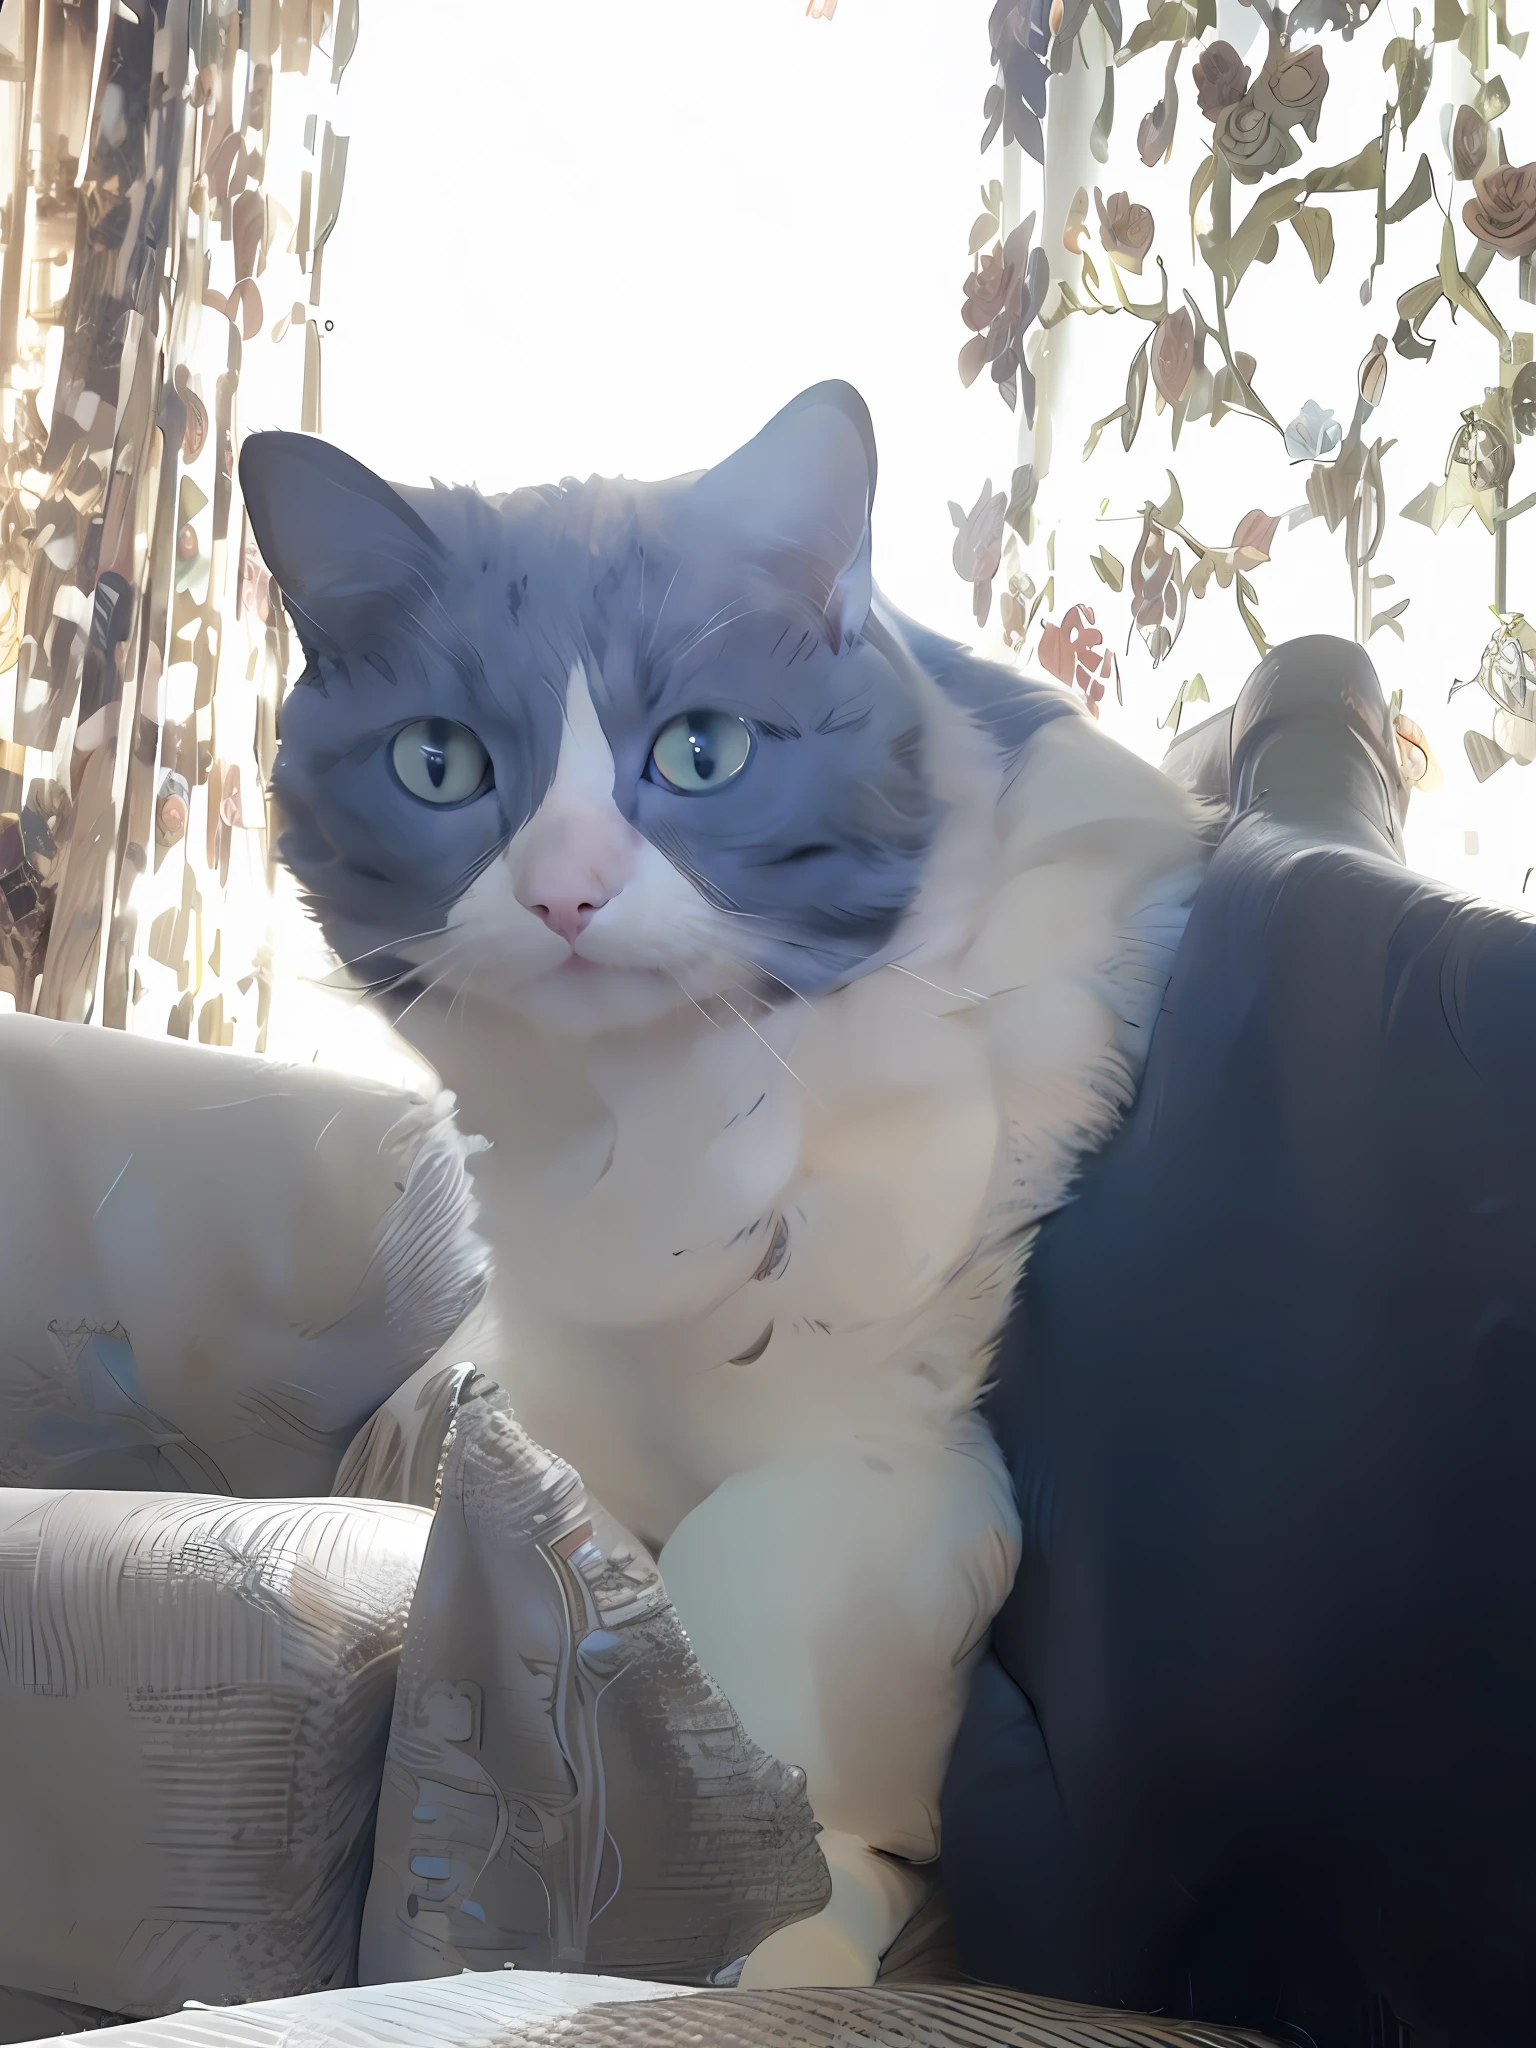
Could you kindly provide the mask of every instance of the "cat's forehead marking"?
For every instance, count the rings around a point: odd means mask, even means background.
[[[567,683],[559,756],[550,795],[557,790],[591,800],[612,801],[615,785],[615,758],[593,702],[585,664],[573,662]]]

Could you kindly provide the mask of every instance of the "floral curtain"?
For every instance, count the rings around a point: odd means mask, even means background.
[[[1522,33],[1511,29],[1502,0],[1432,0],[1394,11],[1374,0],[1300,0],[1288,12],[1257,0],[1060,0],[997,0],[977,68],[983,177],[960,304],[959,377],[1002,416],[1000,474],[969,504],[954,503],[955,570],[974,585],[976,619],[998,646],[1053,673],[1149,753],[1160,749],[1190,707],[1228,701],[1271,640],[1311,629],[1347,633],[1368,646],[1394,695],[1405,772],[1426,792],[1451,771],[1470,787],[1536,758],[1536,632],[1525,618],[1521,519],[1536,506],[1536,471],[1522,479],[1523,444],[1536,430],[1536,162],[1520,163]]]
[[[321,427],[322,255],[339,213],[348,147],[328,117],[358,34],[358,0],[7,0],[0,15],[0,187],[5,245],[0,310],[0,999],[39,1014],[262,1049],[271,1001],[271,855],[265,795],[289,653],[285,626],[244,524],[234,466],[241,425]]]

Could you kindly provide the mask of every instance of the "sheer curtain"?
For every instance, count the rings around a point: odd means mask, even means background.
[[[1521,35],[1495,0],[1408,10],[1370,0],[1303,0],[1289,12],[1219,0],[1088,0],[998,0],[977,65],[982,191],[965,294],[960,369],[978,404],[995,406],[1005,488],[953,512],[957,570],[974,580],[990,646],[1079,688],[1111,730],[1154,757],[1180,723],[1230,701],[1266,643],[1313,630],[1362,640],[1400,708],[1403,760],[1420,785],[1409,825],[1413,861],[1479,892],[1519,902],[1536,855],[1536,636],[1526,624],[1536,469],[1524,456],[1536,419],[1531,349],[1536,172]]]
[[[5,254],[0,306],[0,552],[0,998],[43,1015],[262,1049],[271,1004],[271,865],[265,791],[288,655],[286,630],[244,526],[233,467],[243,418],[307,429],[322,425],[322,257],[340,207],[348,147],[330,117],[359,29],[355,0],[12,0],[0,16],[0,185],[4,192]]]

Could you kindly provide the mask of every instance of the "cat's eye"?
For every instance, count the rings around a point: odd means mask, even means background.
[[[476,794],[488,783],[490,764],[486,749],[470,728],[444,718],[418,720],[396,734],[390,750],[395,775],[408,793],[422,801],[441,806],[460,804]]]
[[[660,732],[649,759],[658,777],[667,785],[683,793],[700,794],[711,792],[736,776],[745,767],[752,750],[752,734],[742,719],[718,711],[695,711],[671,720]]]

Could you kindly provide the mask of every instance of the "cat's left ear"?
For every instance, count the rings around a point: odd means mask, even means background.
[[[851,644],[864,626],[872,598],[870,518],[878,468],[871,415],[857,390],[836,379],[813,386],[796,397],[741,449],[701,476],[690,496],[690,510],[704,519],[715,534],[742,548],[757,565],[808,600],[824,619],[828,642],[836,652]]]
[[[443,557],[443,545],[415,510],[388,484],[346,453],[311,435],[275,431],[252,433],[243,443],[239,463],[240,488],[257,546],[280,591],[308,657],[344,646],[359,607],[378,589],[404,590],[425,577]]]

